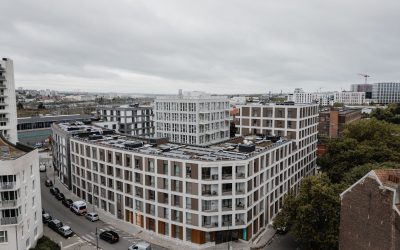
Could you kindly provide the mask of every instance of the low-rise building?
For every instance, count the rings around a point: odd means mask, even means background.
[[[362,118],[362,114],[361,109],[348,109],[342,110],[333,109],[329,110],[320,111],[319,113],[318,136],[322,138],[322,137],[329,138],[336,138],[341,137],[346,126],[351,123],[359,120]]]
[[[339,243],[339,249],[344,250],[358,250],[371,249],[375,250],[388,249],[400,249],[400,196],[399,192],[400,184],[400,169],[383,169],[381,170],[372,170],[358,181],[341,194],[340,230]]]
[[[40,188],[39,161],[38,151],[19,144],[15,145],[5,139],[4,137],[0,136],[0,190],[1,194],[0,205],[0,250],[12,250],[10,249],[22,250],[34,248],[38,240],[43,234],[41,195]]]
[[[37,143],[42,143],[46,141],[52,134],[51,125],[54,123],[76,122],[74,121],[83,122],[90,122],[92,120],[92,116],[90,115],[72,114],[74,115],[48,115],[29,117],[21,117],[17,119],[18,141],[25,144],[34,146]]]

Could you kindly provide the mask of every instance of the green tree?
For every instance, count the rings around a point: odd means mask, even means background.
[[[382,163],[374,163],[376,164],[369,163],[352,168],[349,172],[345,173],[343,177],[342,184],[345,186],[351,186],[365,175],[372,170],[377,169],[399,169],[400,167],[400,163],[390,162],[386,162]]]
[[[340,217],[340,199],[339,195],[344,186],[331,183],[327,175],[321,174],[322,175],[308,177],[303,179],[299,194],[296,196],[288,195],[281,211],[277,216],[274,223],[275,228],[286,226],[299,243],[306,249],[338,249],[338,242]]]
[[[398,149],[400,148],[400,127],[397,125],[374,119],[366,119],[350,124],[345,130],[342,138],[330,141],[327,148],[327,153],[318,159],[318,163],[322,171],[326,172],[332,181],[336,183],[341,182],[344,174],[352,169],[353,167],[369,163],[380,163],[388,161],[400,161],[400,153]]]
[[[17,109],[20,110],[24,109],[24,107],[22,103],[20,102],[18,102],[17,105]]]

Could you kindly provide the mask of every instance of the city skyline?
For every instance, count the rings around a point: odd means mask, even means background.
[[[254,1],[251,5],[240,1],[192,2],[173,1],[166,3],[152,1],[140,2],[117,1],[111,8],[108,3],[95,1],[59,3],[44,0],[34,3],[10,1],[2,6],[4,20],[1,24],[0,43],[4,52],[3,57],[14,59],[16,87],[43,89],[114,92],[174,94],[177,89],[200,90],[218,94],[245,93],[291,92],[295,87],[301,87],[306,91],[349,89],[350,84],[363,83],[364,79],[357,73],[365,73],[371,75],[369,82],[392,82],[400,79],[397,70],[400,63],[397,59],[399,52],[396,46],[399,39],[396,27],[398,20],[396,13],[400,3],[393,1],[386,1],[375,4],[371,1],[346,1],[324,2],[308,1],[299,3]]]

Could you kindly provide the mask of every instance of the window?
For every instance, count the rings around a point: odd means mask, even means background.
[[[34,232],[34,236],[37,237],[37,230],[38,232],[37,227],[35,227]]]
[[[7,231],[0,231],[0,243],[6,243],[8,242]]]
[[[29,237],[26,241],[26,246],[28,249],[30,245],[30,241]]]
[[[35,180],[32,180],[32,189],[35,190]]]
[[[31,175],[33,175],[33,166],[31,164],[30,169]]]
[[[35,223],[37,220],[37,212],[35,210],[34,217]]]

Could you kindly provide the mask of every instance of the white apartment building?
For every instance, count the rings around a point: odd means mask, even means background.
[[[8,142],[5,138],[0,136],[0,197],[0,250],[24,250],[32,248],[36,246],[37,241],[43,234],[41,195],[40,189],[39,158],[37,150],[33,150],[19,144],[15,145]]]
[[[116,128],[118,132],[130,135],[137,136],[145,136],[149,137],[154,136],[155,131],[153,117],[153,108],[150,106],[141,106],[137,104],[133,104],[129,105],[113,106],[110,105],[100,106],[96,108],[98,117],[105,122],[117,122],[118,124]]]
[[[330,105],[331,106],[335,103],[342,103],[348,105],[360,105],[366,103],[366,97],[365,99],[366,92],[358,92],[344,91],[340,92],[336,91],[332,92],[304,92],[302,89],[296,88],[293,94],[288,94],[287,100],[296,103],[317,103],[322,106],[326,106]]]
[[[172,142],[195,145],[208,145],[229,139],[229,132],[230,128],[229,119],[229,109],[230,111],[229,99],[225,96],[213,96],[200,92],[192,92],[184,95],[181,93],[176,96],[168,96],[156,97],[154,106],[156,130],[156,137],[167,137]]]
[[[70,148],[70,138],[73,136],[102,134],[113,133],[112,131],[106,128],[101,128],[93,126],[88,126],[81,122],[75,122],[71,123],[67,122],[63,122],[61,123],[54,123],[51,125],[53,142],[52,141],[52,146],[53,164],[55,171],[61,183],[63,183],[67,188],[72,189],[71,179]]]
[[[373,84],[372,95],[372,99],[376,100],[379,104],[383,104],[398,103],[400,102],[400,83],[398,82],[383,82],[379,83],[375,83]]]
[[[250,108],[240,107],[239,122],[243,123],[239,131],[244,135],[259,133],[246,123],[255,121],[266,126],[255,126],[254,129],[266,130],[264,134],[273,134],[283,136],[274,142],[265,138],[247,137],[238,137],[210,146],[195,146],[170,143],[157,138],[151,143],[119,134],[76,136],[70,137],[70,153],[72,177],[72,189],[75,194],[100,209],[112,215],[117,219],[153,233],[159,237],[187,244],[201,248],[236,239],[251,240],[271,222],[282,206],[284,195],[291,190],[297,191],[302,178],[315,173],[318,114],[318,105],[272,105]]]
[[[3,58],[0,62],[0,131],[5,137],[5,138],[13,143],[17,143],[17,118],[15,88],[14,78],[13,61],[7,58]]]

